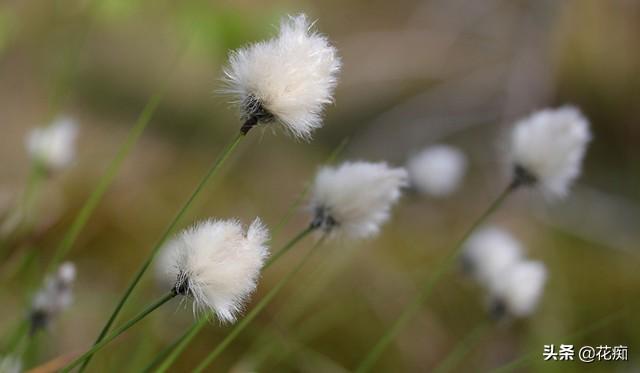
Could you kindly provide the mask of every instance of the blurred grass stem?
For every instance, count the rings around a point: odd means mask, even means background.
[[[140,281],[142,277],[149,267],[157,253],[165,242],[173,233],[179,222],[188,210],[196,198],[204,188],[208,182],[220,169],[224,163],[245,137],[242,133],[238,133],[235,137],[226,147],[207,172],[185,203],[172,220],[169,225],[155,245],[152,249],[149,255],[137,272],[100,333],[95,343],[98,344],[105,338],[109,330],[123,307]],[[88,356],[80,370],[81,373],[86,367],[90,361],[91,355]]]
[[[62,372],[68,372],[90,357],[96,352],[112,341],[131,327],[161,306],[166,303],[177,295],[177,292],[171,291],[149,305],[142,311],[124,324],[114,332],[114,333],[103,339],[98,343],[94,344],[92,348],[73,361],[64,368],[63,367]]]
[[[379,358],[389,345],[407,324],[419,311],[424,303],[427,299],[435,285],[446,272],[454,265],[462,251],[463,245],[475,230],[487,220],[503,203],[510,194],[522,185],[520,179],[515,178],[479,217],[456,243],[443,262],[428,279],[420,290],[418,295],[405,307],[401,314],[391,326],[386,331],[361,362],[355,371],[359,373],[369,372],[375,365]]]
[[[235,325],[231,331],[216,347],[192,372],[198,373],[203,372],[235,339],[256,317],[270,302],[293,276],[298,273],[316,250],[326,239],[326,235],[323,235],[308,251],[295,267],[276,284],[258,303],[248,314]]]

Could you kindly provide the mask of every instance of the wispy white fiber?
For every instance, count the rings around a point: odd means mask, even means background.
[[[33,129],[29,133],[26,138],[25,143],[28,153],[33,160],[50,171],[54,171],[62,169],[66,167],[73,161],[75,154],[75,145],[78,129],[76,122],[69,118],[59,118],[46,127]]]
[[[463,257],[472,274],[477,281],[486,287],[491,288],[494,283],[502,281],[506,270],[522,259],[523,250],[520,243],[506,231],[496,226],[489,226],[481,229],[474,233],[465,244],[463,253]]]
[[[576,107],[565,106],[557,109],[547,109],[539,111],[527,117],[516,123],[511,136],[511,151],[512,161],[517,173],[521,171],[533,178],[532,182],[540,187],[546,196],[552,198],[564,197],[568,193],[571,183],[579,176],[587,145],[591,138],[588,121]]]
[[[410,158],[407,164],[407,169],[411,184],[417,191],[435,197],[444,197],[449,195],[455,191],[459,186],[464,176],[467,165],[467,159],[463,152],[454,147],[446,145],[435,145],[427,148]]]
[[[15,357],[11,356],[0,357],[0,373],[22,373],[22,362]]]
[[[179,294],[193,297],[195,310],[212,310],[221,322],[234,322],[243,308],[244,304],[256,288],[261,269],[269,253],[267,242],[269,238],[269,231],[257,217],[245,233],[241,223],[236,220],[205,220],[182,232],[166,244],[163,250],[167,256],[162,262],[168,267],[160,270],[167,276],[173,278],[175,291]]]
[[[73,300],[73,291],[72,286],[76,276],[76,270],[74,264],[70,262],[65,262],[59,267],[57,272],[47,277],[44,285],[36,294],[32,302],[30,317],[32,332],[47,327],[55,317],[70,306]]]
[[[502,306],[511,315],[517,317],[526,317],[531,315],[535,310],[543,292],[547,277],[547,270],[543,263],[536,261],[525,260],[517,263],[511,266],[504,272],[502,280],[493,284],[491,291],[491,297]]]
[[[311,202],[311,207],[314,213],[314,223],[326,231],[340,233],[350,238],[366,238],[376,235],[379,231],[382,224],[389,218],[391,208],[401,195],[401,188],[407,186],[408,182],[407,172],[402,168],[391,168],[385,163],[353,162],[346,162],[337,167],[324,167],[317,173],[313,186]]]
[[[326,37],[314,31],[306,16],[302,14],[285,19],[281,22],[279,35],[270,40],[253,44],[231,53],[228,65],[224,71],[226,86],[225,92],[233,96],[235,103],[239,105],[243,120],[255,117],[262,122],[276,121],[282,124],[286,130],[295,136],[306,140],[310,139],[313,130],[321,127],[323,107],[333,101],[333,94],[341,64],[337,51],[329,42]]]

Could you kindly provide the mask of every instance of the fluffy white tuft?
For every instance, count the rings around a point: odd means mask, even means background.
[[[407,169],[412,186],[417,190],[422,193],[436,197],[444,197],[454,192],[458,187],[465,173],[467,165],[467,160],[464,154],[456,148],[445,145],[437,145],[428,148],[413,156],[407,163]]]
[[[315,33],[305,15],[300,15],[286,19],[281,22],[279,35],[271,40],[256,43],[231,53],[228,66],[224,71],[227,88],[224,91],[234,96],[234,101],[240,106],[244,120],[256,115],[262,121],[277,120],[291,133],[298,138],[309,139],[313,130],[321,127],[323,106],[333,101],[333,92],[337,83],[337,75],[342,65],[336,51],[325,36]]]
[[[503,281],[503,275],[506,270],[521,260],[523,251],[519,242],[506,231],[497,227],[486,227],[479,230],[471,236],[465,245],[463,253],[463,257],[472,274],[478,282],[485,286],[490,288],[497,282]]]
[[[163,271],[164,275],[173,278],[174,286],[178,293],[191,296],[196,310],[212,310],[222,322],[234,322],[246,301],[256,288],[261,269],[270,252],[266,244],[269,239],[269,231],[257,217],[245,233],[240,222],[236,220],[206,220],[184,231],[164,246],[167,257],[163,262],[167,265]]]
[[[26,139],[25,144],[30,157],[48,170],[52,171],[61,169],[69,165],[73,160],[75,153],[75,142],[78,130],[77,125],[74,121],[68,118],[59,118],[48,126],[43,128],[37,128],[30,131]]]
[[[568,192],[571,182],[580,174],[582,160],[586,151],[586,147],[591,138],[588,121],[577,108],[566,106],[556,109],[548,109],[539,111],[516,123],[511,136],[511,152],[513,165],[520,168],[533,177],[536,184],[540,186],[545,195],[551,198],[565,196]]]
[[[76,270],[74,264],[70,262],[65,262],[59,267],[57,272],[46,279],[44,285],[36,294],[32,302],[31,309],[31,324],[32,332],[42,328],[46,328],[55,317],[71,305],[73,298],[72,286],[76,276]]]
[[[386,163],[346,162],[338,167],[323,167],[318,173],[314,181],[311,206],[315,214],[314,222],[326,231],[338,231],[351,238],[367,238],[378,233],[381,225],[389,218],[391,206],[401,197],[401,188],[407,186],[408,180],[407,172],[402,168],[390,168]]]
[[[15,357],[11,356],[0,357],[0,373],[22,373],[22,362]]]
[[[516,317],[525,317],[531,315],[535,310],[542,294],[547,277],[547,271],[543,263],[536,261],[520,261],[507,269],[504,273],[501,281],[494,283],[491,292],[494,299],[505,307],[507,312]]]

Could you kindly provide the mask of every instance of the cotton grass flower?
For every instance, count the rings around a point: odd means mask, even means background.
[[[34,333],[41,329],[48,327],[53,319],[72,304],[73,297],[72,286],[76,276],[76,270],[74,264],[70,262],[65,262],[59,267],[57,272],[46,279],[43,287],[35,296],[32,302],[30,316],[31,333]]]
[[[408,182],[407,172],[402,168],[391,168],[386,163],[346,162],[338,167],[324,167],[317,173],[313,186],[311,202],[311,208],[314,213],[313,226],[320,228],[326,232],[337,232],[354,239],[370,237],[378,233],[382,224],[389,218],[391,206],[401,197],[401,188],[407,186]]]
[[[333,94],[341,64],[337,51],[324,36],[315,32],[304,14],[282,20],[279,35],[270,40],[253,44],[231,53],[228,66],[224,70],[226,86],[225,92],[233,96],[236,104],[240,107],[242,119],[246,121],[241,131],[245,133],[258,123],[280,122],[288,132],[301,139],[309,139],[313,130],[319,128],[322,124],[321,114],[325,105],[333,101]]]
[[[241,223],[236,220],[217,220],[210,219],[201,222],[182,232],[175,238],[167,243],[163,249],[170,260],[162,261],[170,267],[161,270],[173,278],[175,293],[191,297],[194,302],[194,310],[212,310],[221,322],[234,322],[246,301],[256,288],[260,272],[269,254],[269,250],[266,243],[269,239],[269,232],[259,219],[255,219],[245,234]]]
[[[506,231],[500,228],[492,226],[483,228],[474,233],[465,244],[464,250],[462,256],[463,262],[474,278],[481,284],[487,287],[492,287],[494,283],[503,281],[503,275],[507,269],[511,267],[521,260],[523,251],[520,243]]]
[[[505,270],[501,281],[493,283],[491,290],[491,297],[493,300],[493,309],[495,316],[500,317],[505,313],[517,317],[526,317],[531,315],[535,310],[544,289],[547,277],[547,271],[543,263],[536,261],[525,260],[514,264]]]
[[[576,107],[565,106],[560,108],[542,110],[531,115],[516,123],[511,136],[511,154],[516,180],[522,184],[533,184],[538,185],[547,197],[554,198],[564,197],[568,192],[570,185],[578,176],[580,172],[587,145],[591,138],[588,121]]]
[[[74,121],[69,118],[59,118],[46,127],[33,129],[28,135],[25,142],[26,148],[33,161],[48,171],[56,171],[67,167],[73,160],[75,153],[75,142],[78,130],[77,125]]]
[[[436,197],[444,197],[449,195],[457,189],[465,173],[467,165],[467,160],[465,156],[461,151],[454,147],[445,145],[437,145],[425,149],[408,160],[407,167],[411,186],[421,193]]]

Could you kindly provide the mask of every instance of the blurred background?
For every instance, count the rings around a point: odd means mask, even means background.
[[[215,363],[211,371],[340,372],[352,370],[417,292],[420,283],[440,264],[448,250],[506,183],[504,136],[515,120],[540,108],[570,103],[579,106],[592,123],[594,139],[589,148],[582,177],[567,200],[550,205],[537,194],[520,191],[491,219],[524,243],[528,257],[545,262],[550,276],[538,311],[529,319],[491,324],[460,361],[455,371],[488,371],[530,353],[537,355],[517,371],[640,371],[640,326],[635,305],[640,293],[640,1],[628,0],[518,1],[496,0],[304,1],[104,0],[34,1],[6,0],[0,2],[0,206],[3,215],[15,205],[25,187],[30,165],[23,143],[27,132],[64,114],[79,123],[77,156],[71,168],[49,177],[41,188],[31,229],[0,263],[2,274],[0,329],[4,333],[22,317],[29,297],[24,278],[39,274],[152,95],[166,86],[165,94],[146,129],[69,254],[79,269],[74,304],[38,341],[38,350],[30,367],[67,353],[83,351],[94,339],[137,268],[217,154],[241,126],[235,112],[217,91],[228,50],[273,36],[283,15],[305,12],[336,45],[344,63],[334,105],[327,109],[325,124],[310,143],[295,141],[279,131],[256,130],[190,210],[181,227],[203,217],[238,217],[246,223],[258,215],[275,228],[322,163],[345,138],[349,139],[340,159],[383,160],[399,166],[425,146],[444,143],[459,147],[470,161],[462,187],[452,196],[437,199],[410,193],[404,197],[378,239],[353,244],[339,241],[328,244]],[[483,292],[457,270],[448,272],[417,316],[382,356],[374,371],[424,372],[436,368],[465,336],[488,319]],[[175,302],[150,317],[96,356],[90,372],[136,372],[191,324],[193,317],[190,306]],[[629,345],[629,362],[541,362],[543,345],[563,342],[577,345]],[[183,354],[171,371],[190,371],[229,331],[214,323]],[[264,273],[253,303],[289,271],[309,240]],[[160,294],[151,271],[125,311],[126,317]],[[301,207],[272,243],[276,249],[308,223],[307,212]],[[25,275],[11,276],[30,248],[38,253]],[[623,309],[629,311],[592,331],[575,335]]]

